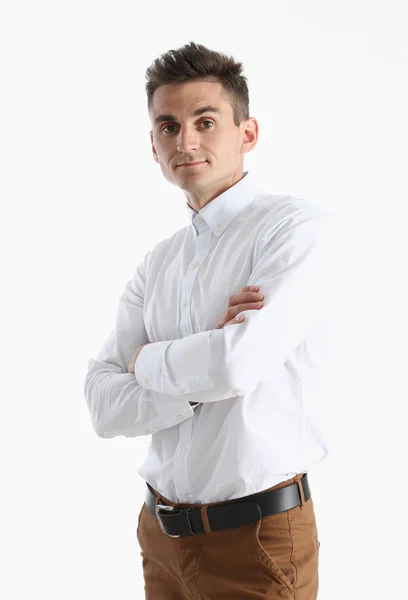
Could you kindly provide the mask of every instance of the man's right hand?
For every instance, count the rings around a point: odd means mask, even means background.
[[[227,325],[234,324],[238,324],[244,320],[244,316],[240,321],[235,321],[236,317],[241,311],[252,309],[259,309],[263,307],[263,301],[264,296],[258,292],[259,290],[259,286],[245,286],[241,291],[231,296],[228,303],[226,310],[223,316],[217,324],[216,329],[220,329]],[[192,406],[198,403],[189,402]]]
[[[234,319],[241,311],[252,309],[259,309],[263,307],[263,301],[264,296],[258,292],[260,286],[245,286],[241,291],[231,296],[225,312],[223,316],[217,324],[216,328],[221,329],[226,325],[240,323]]]

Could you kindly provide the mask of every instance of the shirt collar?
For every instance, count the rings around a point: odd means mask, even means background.
[[[187,213],[192,225],[194,240],[200,232],[209,227],[218,238],[242,209],[252,202],[256,194],[260,192],[260,188],[255,176],[247,171],[246,171],[238,182],[204,206],[198,213],[186,203]]]

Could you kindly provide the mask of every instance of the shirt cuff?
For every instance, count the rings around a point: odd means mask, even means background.
[[[171,345],[172,341],[162,341],[146,344],[141,350],[137,358],[135,365],[135,376],[139,384],[146,389],[152,389],[159,392],[163,392],[161,381],[161,367],[165,351]]]

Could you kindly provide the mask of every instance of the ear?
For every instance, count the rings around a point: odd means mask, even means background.
[[[258,139],[259,130],[259,126],[257,120],[252,117],[246,120],[245,125],[243,129],[243,136],[241,146],[241,153],[243,154],[249,152],[256,146]]]
[[[151,130],[150,132],[150,136],[152,149],[153,157],[155,161],[155,162],[159,163],[159,162],[155,146],[154,147],[153,135]]]

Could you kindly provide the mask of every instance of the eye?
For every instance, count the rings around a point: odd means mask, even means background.
[[[169,132],[164,131],[169,127],[176,127],[176,125],[174,124],[169,124],[162,127],[161,131],[165,133],[172,133],[171,131]],[[206,119],[202,121],[201,120],[200,125],[204,123],[209,123],[212,125],[214,124],[212,120],[211,120]],[[209,127],[204,127],[204,129],[207,129],[211,127]]]
[[[175,125],[167,125],[163,127],[162,128],[162,132],[165,132],[165,129],[169,127],[175,127]]]

